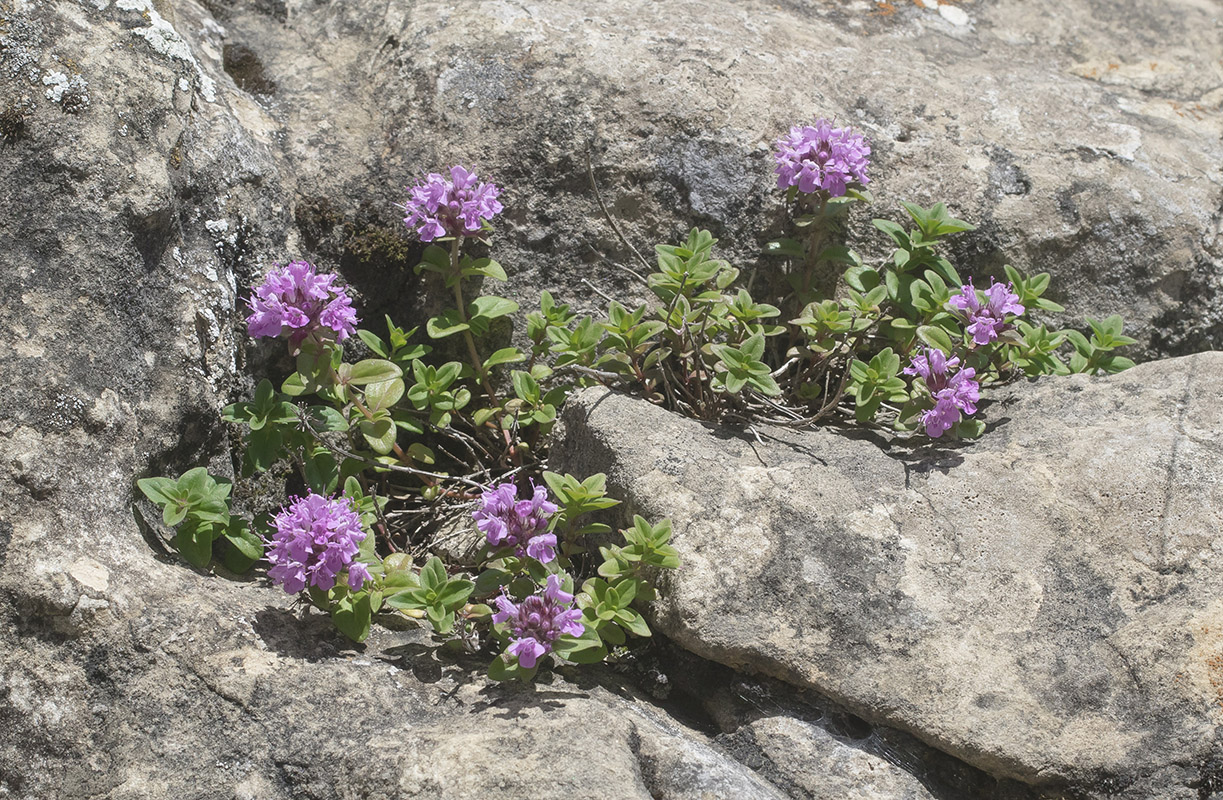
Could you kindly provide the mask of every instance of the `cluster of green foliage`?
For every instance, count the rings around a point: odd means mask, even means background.
[[[603,476],[566,476],[545,470],[547,437],[567,396],[579,386],[600,385],[628,390],[674,411],[705,420],[805,427],[833,418],[905,432],[917,430],[937,399],[923,381],[904,372],[915,356],[937,350],[973,369],[981,387],[1030,375],[1116,372],[1133,364],[1112,351],[1135,340],[1122,335],[1120,317],[1088,321],[1092,333],[1051,329],[1028,314],[1065,310],[1046,297],[1050,275],[1026,276],[1008,265],[1004,274],[1025,312],[999,323],[1000,333],[985,346],[973,340],[951,299],[976,291],[944,255],[946,238],[974,229],[938,204],[928,208],[904,202],[908,225],[877,218],[872,223],[890,242],[890,254],[871,265],[840,239],[852,207],[872,202],[869,193],[851,189],[844,197],[790,193],[796,236],[770,242],[765,252],[780,258],[783,291],[759,298],[733,265],[715,255],[715,238],[695,228],[683,243],[656,246],[656,263],[642,280],[650,301],[635,304],[610,301],[604,314],[583,317],[545,291],[526,321],[524,348],[508,344],[504,329],[520,308],[513,300],[472,290],[508,278],[496,260],[469,252],[488,236],[443,238],[425,248],[417,271],[432,274],[452,302],[420,328],[403,329],[387,316],[384,333],[358,329],[359,346],[345,347],[325,332],[314,332],[294,350],[296,369],[277,386],[263,379],[251,400],[226,407],[223,418],[246,429],[241,475],[244,479],[285,461],[294,465],[301,485],[318,494],[349,497],[370,532],[359,553],[374,579],[361,589],[310,590],[310,602],[330,613],[340,631],[360,642],[381,613],[421,620],[440,638],[474,650],[505,648],[510,632],[492,621],[495,596],[526,598],[556,574],[575,595],[586,633],[557,640],[552,655],[574,663],[596,662],[650,630],[637,605],[656,598],[659,571],[679,567],[669,522],[637,518],[618,534],[593,515],[613,507]],[[241,572],[259,559],[272,531],[266,518],[245,522],[229,512],[229,484],[195,468],[177,481],[156,477],[138,482],[144,494],[164,507],[164,523],[177,529],[173,543],[192,564],[205,567],[215,555],[230,569]],[[446,521],[468,515],[482,493],[498,483],[542,478],[559,506],[547,529],[557,537],[558,558],[548,564],[486,544],[471,558],[441,557],[434,535]],[[499,655],[489,671],[497,679],[530,677],[535,672]],[[951,437],[974,437],[984,430],[983,421],[966,416],[949,429]]]

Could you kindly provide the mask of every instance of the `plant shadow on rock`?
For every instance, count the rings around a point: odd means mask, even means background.
[[[314,663],[339,657],[341,649],[364,649],[362,645],[354,644],[335,629],[326,615],[313,613],[300,616],[284,608],[266,607],[255,614],[252,627],[269,649],[284,657],[299,659]]]

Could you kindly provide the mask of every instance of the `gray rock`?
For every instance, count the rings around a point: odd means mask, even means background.
[[[217,411],[248,379],[237,365],[243,332],[238,288],[290,250],[292,180],[275,161],[276,136],[255,101],[235,88],[220,67],[241,71],[251,92],[274,90],[256,79],[251,55],[226,48],[220,27],[194,4],[27,2],[0,10],[0,96],[21,106],[0,120],[0,253],[0,331],[11,348],[5,362],[6,392],[0,403],[0,720],[0,795],[23,800],[54,798],[471,798],[781,798],[785,796],[707,736],[682,724],[606,670],[554,674],[535,687],[492,685],[480,673],[483,659],[442,657],[420,630],[378,630],[367,646],[352,648],[321,616],[290,613],[290,599],[255,580],[234,581],[192,570],[165,549],[132,492],[136,478],[207,463],[217,473],[230,471],[230,456]]]
[[[995,272],[1004,252],[1022,267],[1051,268],[1078,309],[1133,315],[1151,352],[1177,352],[1220,343],[1217,164],[1214,11],[1188,2],[1127,4],[1118,14],[1086,1],[966,5],[968,18],[907,5],[884,17],[871,4],[649,8],[629,16],[620,5],[303,3],[278,0],[23,0],[0,7],[0,330],[8,347],[0,452],[0,794],[13,797],[649,797],[676,798],[865,796],[922,798],[924,773],[877,743],[901,735],[878,727],[861,740],[814,721],[788,698],[774,714],[748,713],[724,697],[706,709],[716,730],[685,725],[606,672],[570,672],[534,689],[487,685],[472,662],[439,656],[416,631],[380,631],[365,649],[350,649],[319,617],[290,614],[282,593],[186,569],[133,514],[133,479],[205,463],[224,474],[231,459],[217,412],[280,354],[276,347],[246,347],[241,297],[272,261],[308,255],[354,282],[367,320],[387,310],[407,324],[437,300],[409,270],[420,250],[404,233],[393,205],[413,175],[457,161],[474,162],[509,189],[497,247],[522,299],[541,286],[591,307],[587,277],[606,291],[631,291],[631,280],[601,257],[629,258],[600,215],[585,174],[588,150],[609,203],[639,246],[675,237],[695,222],[715,228],[739,265],[754,266],[763,228],[778,226],[766,144],[795,119],[837,113],[875,138],[880,208],[894,214],[896,199],[943,200],[983,229],[960,246],[960,267]],[[658,620],[692,651],[811,686],[1002,776],[1086,785],[1099,796],[1200,796],[1218,785],[1217,731],[1204,722],[1217,677],[1218,586],[1207,535],[1214,430],[1185,415],[1186,434],[1169,451],[1188,486],[1168,508],[1168,537],[1150,515],[1166,498],[1164,464],[1125,460],[1136,488],[1084,489],[1073,507],[1021,508],[1091,538],[989,554],[990,530],[915,522],[904,538],[937,555],[888,595],[904,557],[901,536],[867,512],[813,538],[837,558],[798,563],[765,534],[772,509],[727,548],[765,577],[768,643],[733,615],[748,596],[738,571],[709,560],[705,575],[733,590],[698,610],[695,553]],[[873,478],[903,481],[903,465],[948,514],[972,515],[936,461],[883,456],[872,442],[839,440],[862,468],[828,484],[846,502]],[[845,74],[806,87],[799,79],[832,48]],[[997,578],[938,594],[968,564],[996,566]],[[931,693],[951,668],[981,706]],[[1118,498],[1131,498],[1151,531],[1141,547],[1124,537],[1131,509]],[[1013,463],[988,449],[1006,427],[981,444],[981,474],[1007,473]],[[868,684],[881,669],[906,663],[906,648],[924,657],[887,687]],[[855,633],[853,619],[873,630],[899,614],[909,621],[889,641]],[[858,657],[861,675],[815,674],[813,663],[846,663]],[[766,472],[728,495],[769,498]],[[966,641],[920,638],[942,620]],[[1001,669],[987,693],[969,661]],[[1112,394],[1097,393],[1083,414],[1111,413]],[[1030,401],[1044,410],[1088,402],[1081,396]],[[1056,452],[1063,429],[1050,427],[1036,451]],[[1151,449],[1173,436],[1149,416]],[[999,611],[988,601],[1009,587],[1017,599]],[[1102,422],[1091,428],[1099,446],[1116,446]],[[1028,517],[1003,516],[1012,542]],[[964,794],[1018,797],[1015,787]],[[1080,726],[1054,735],[1059,718]]]
[[[604,304],[582,282],[585,278],[612,295],[638,291],[631,278],[603,257],[640,269],[600,214],[587,174],[588,156],[610,207],[639,251],[680,237],[694,224],[711,227],[736,265],[772,275],[778,264],[759,256],[764,241],[782,231],[781,206],[773,185],[770,144],[797,121],[836,116],[872,138],[875,208],[854,218],[853,244],[878,256],[885,240],[868,223],[869,216],[904,217],[898,201],[941,202],[980,228],[954,244],[953,259],[964,274],[1002,276],[1002,264],[1054,273],[1053,297],[1070,307],[1065,324],[1082,325],[1081,317],[1124,313],[1147,354],[1180,354],[1223,345],[1223,251],[1220,239],[1220,18],[1218,6],[1193,0],[1116,2],[1093,0],[1006,0],[928,8],[917,2],[724,2],[633,7],[609,0],[576,4],[487,2],[392,5],[370,1],[281,3],[213,2],[226,29],[226,45],[245,53],[237,83],[244,86],[255,63],[260,76],[250,98],[296,180],[294,215],[303,245],[327,261],[339,260],[369,292],[406,281],[408,296],[432,285],[392,270],[414,262],[394,205],[415,176],[457,162],[474,163],[508,189],[495,252],[512,276],[509,291],[530,304],[535,289],[548,288],[587,309]]]
[[[480,673],[486,659],[443,657],[419,630],[379,630],[365,647],[353,648],[318,614],[299,616],[286,596],[253,579],[235,581],[191,569],[166,550],[133,492],[135,478],[205,464],[225,475],[231,458],[217,410],[249,380],[237,365],[243,336],[239,287],[289,251],[292,181],[275,161],[276,137],[255,100],[235,89],[221,66],[246,70],[247,88],[265,90],[247,53],[227,51],[217,23],[192,3],[98,2],[24,3],[0,8],[0,103],[16,97],[21,107],[0,120],[0,288],[0,332],[8,346],[0,423],[0,688],[0,796],[30,800],[85,797],[162,798],[418,797],[423,798],[784,798],[783,794],[705,734],[685,726],[606,670],[553,675],[534,688],[490,684]],[[251,349],[252,358],[275,358],[271,350]]]
[[[1223,626],[1223,414],[1223,354],[1211,353],[1144,365],[1108,379],[1076,377],[1019,384],[996,393],[983,413],[990,427],[978,442],[958,444],[827,429],[806,433],[758,427],[759,437],[678,418],[646,402],[590,388],[569,401],[564,414],[565,435],[553,452],[553,467],[581,475],[603,471],[634,513],[671,518],[683,567],[665,578],[666,596],[652,608],[658,629],[695,653],[733,667],[758,671],[827,694],[870,721],[902,729],[993,774],[1043,786],[1070,786],[1096,797],[1190,797],[1216,780],[1223,760],[1223,676],[1219,665]]]

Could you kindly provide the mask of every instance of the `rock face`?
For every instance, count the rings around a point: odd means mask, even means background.
[[[1220,238],[1223,70],[1219,7],[1199,0],[1010,0],[946,4],[849,0],[672,4],[486,2],[389,4],[364,0],[336,3],[214,0],[208,4],[225,30],[224,48],[245,114],[265,129],[295,180],[291,204],[299,245],[327,261],[339,260],[372,297],[405,279],[385,269],[415,263],[393,207],[415,175],[457,162],[474,163],[508,189],[495,250],[518,288],[549,288],[581,306],[602,305],[581,279],[614,293],[635,291],[632,280],[600,257],[635,266],[598,209],[587,173],[588,156],[609,206],[639,250],[675,240],[695,224],[712,228],[736,265],[767,272],[777,267],[758,253],[783,228],[769,150],[790,125],[817,116],[838,117],[872,138],[875,208],[854,218],[854,244],[877,255],[885,240],[868,223],[869,216],[903,217],[898,201],[942,202],[980,229],[960,238],[952,258],[965,274],[1002,276],[1003,263],[1054,274],[1054,296],[1070,308],[1065,323],[1122,312],[1149,354],[1181,354],[1223,345],[1223,242]],[[409,277],[405,297],[421,288]]]
[[[274,132],[251,97],[235,89],[220,64],[247,63],[224,46],[220,27],[192,3],[99,2],[17,3],[0,6],[0,135],[0,309],[0,331],[7,344],[0,456],[0,796],[16,798],[431,798],[630,798],[787,797],[704,734],[683,725],[606,672],[557,676],[533,690],[492,685],[479,676],[480,661],[442,659],[418,631],[380,632],[363,649],[348,650],[322,618],[299,619],[281,592],[190,570],[159,545],[155,532],[137,527],[133,480],[206,462],[223,474],[231,464],[217,410],[245,378],[235,363],[240,310],[237,287],[287,252],[292,205],[291,180],[274,161]],[[824,757],[853,759],[854,744],[835,742]]]
[[[1039,786],[1069,787],[1093,797],[1196,798],[1218,788],[1223,761],[1223,489],[1223,354],[1211,353],[1147,364],[1108,379],[1077,377],[1016,385],[996,394],[984,413],[991,426],[980,440],[963,446],[827,430],[805,433],[760,428],[758,435],[713,429],[671,415],[643,401],[588,388],[566,405],[564,438],[553,453],[553,466],[580,475],[603,471],[637,514],[671,518],[683,567],[668,578],[666,597],[652,608],[658,628],[695,654],[826,693],[871,721],[898,727],[989,772]]]
[[[496,251],[524,300],[540,286],[589,308],[589,286],[630,292],[624,273],[601,258],[629,259],[599,212],[585,169],[588,152],[610,207],[640,248],[700,224],[714,228],[739,265],[770,269],[755,255],[781,222],[769,175],[768,143],[796,119],[835,114],[873,137],[880,214],[895,215],[895,200],[944,201],[982,229],[959,245],[963,272],[995,272],[1005,256],[1022,268],[1052,270],[1075,309],[1132,316],[1150,353],[1182,352],[1221,343],[1217,8],[1198,3],[1019,0],[933,8],[865,2],[643,6],[588,4],[301,2],[294,0],[12,0],[0,6],[0,336],[8,345],[0,420],[0,795],[31,800],[53,797],[822,798],[1054,798],[1067,783],[1094,797],[1209,797],[1222,783],[1217,728],[1219,672],[1218,491],[1217,356],[1158,366],[1099,385],[1079,379],[1014,390],[1007,422],[970,449],[915,451],[827,433],[758,445],[765,469],[741,440],[658,416],[658,430],[682,431],[726,492],[684,489],[687,455],[671,441],[661,463],[598,422],[621,398],[573,411],[566,448],[574,467],[607,464],[643,509],[672,504],[687,562],[657,620],[690,651],[783,680],[686,667],[661,674],[723,676],[676,689],[690,708],[656,704],[613,671],[567,673],[532,691],[486,684],[470,661],[439,656],[416,631],[379,632],[364,650],[348,650],[317,618],[298,619],[281,593],[187,569],[135,522],[133,480],[206,463],[223,473],[232,461],[216,410],[242,393],[271,349],[244,348],[242,297],[272,261],[304,256],[342,270],[360,291],[364,318],[391,311],[405,325],[432,300],[394,206],[411,176],[458,161],[475,164],[508,188]],[[773,483],[786,477],[823,505],[786,501]],[[1033,428],[1013,421],[1053,413],[1060,417]],[[1188,364],[1204,374],[1185,396]]]

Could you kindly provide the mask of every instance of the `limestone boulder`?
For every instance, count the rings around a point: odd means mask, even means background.
[[[901,729],[988,772],[1040,787],[1073,789],[1091,797],[1192,798],[1212,795],[1223,767],[1223,519],[1223,353],[1206,353],[1141,366],[1110,378],[1047,379],[994,391],[982,414],[989,427],[979,441],[958,443],[840,430],[719,429],[676,417],[644,401],[589,388],[570,401],[552,467],[583,475],[602,471],[633,513],[672,520],[682,568],[665,577],[666,595],[651,608],[657,628],[692,652],[740,670],[756,671],[832,697],[869,721]]]

